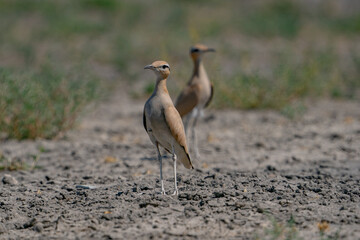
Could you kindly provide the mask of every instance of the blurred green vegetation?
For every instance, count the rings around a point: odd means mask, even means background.
[[[225,81],[215,79],[215,89],[226,94],[220,94],[215,100],[215,104],[220,107],[232,106],[245,109],[262,108],[266,108],[281,109],[288,106],[289,103],[307,96],[310,97],[324,96],[333,98],[336,97],[343,97],[354,98],[357,93],[359,85],[358,79],[354,78],[347,79],[345,73],[339,69],[337,60],[332,50],[322,51],[314,50],[306,53],[303,60],[297,63],[292,62],[291,55],[284,56],[277,62],[273,69],[274,71],[272,77],[265,77],[256,73],[246,74],[241,72],[231,80]]]
[[[272,213],[265,212],[269,220],[269,225],[263,229],[259,232],[256,232],[254,238],[256,240],[284,240],[282,239],[291,240],[304,240],[304,237],[300,236],[299,226],[298,225],[295,218],[291,215],[288,221],[280,221],[270,214]],[[325,221],[321,221],[323,222],[317,223],[317,228],[318,230],[313,238],[315,240],[336,240],[340,239],[339,233],[341,229],[339,229],[334,233],[326,233],[330,225]]]
[[[67,106],[66,100],[80,102],[73,112],[75,119],[86,104],[94,99],[95,89],[119,89],[114,87],[119,84],[134,96],[142,98],[148,96],[153,88],[153,78],[142,67],[160,58],[169,62],[172,68],[171,78],[168,83],[171,95],[174,99],[190,77],[192,64],[187,51],[192,44],[200,42],[216,48],[217,52],[204,58],[206,68],[209,76],[216,86],[214,100],[210,106],[217,108],[274,108],[290,116],[302,109],[300,102],[305,98],[333,97],[340,98],[358,98],[360,85],[360,5],[349,1],[324,0],[314,1],[273,0],[267,1],[204,1],[126,0],[122,1],[112,0],[54,0],[50,1],[34,0],[0,0],[0,43],[1,89],[9,89],[12,85],[19,87],[15,95],[1,94],[0,101],[7,104],[1,118],[3,122],[14,117],[9,109],[19,109],[22,121],[17,124],[31,125],[32,112],[47,112],[49,116],[55,113],[44,102]],[[36,127],[43,133],[36,134],[19,126],[16,134],[9,126],[0,129],[12,137],[20,138],[51,137],[73,125],[57,120],[48,119],[37,123],[48,122],[49,126]],[[49,93],[60,86],[63,96],[51,97]],[[43,66],[53,66],[45,71]],[[21,95],[21,102],[14,99]],[[44,75],[43,71],[51,72]]]
[[[285,223],[282,223],[278,221],[273,217],[270,214],[268,217],[270,222],[270,226],[266,228],[263,229],[263,233],[260,235],[261,234],[256,234],[255,239],[258,240],[262,239],[267,240],[278,240],[282,239],[291,240],[303,240],[303,238],[299,237],[299,231],[297,228],[296,223],[292,215],[289,220]]]
[[[3,156],[1,152],[0,153],[0,171],[10,171],[27,170],[32,171],[32,170],[41,168],[41,167],[37,165],[37,163],[39,159],[39,155],[31,155],[27,156],[27,161],[26,161],[19,159],[9,159]]]
[[[249,12],[244,14],[243,16],[239,18],[238,24],[240,28],[244,33],[260,37],[264,36],[271,37],[278,36],[286,38],[291,38],[295,37],[300,29],[301,25],[301,19],[300,10],[293,1],[280,0],[278,1],[273,1]]]
[[[40,72],[19,74],[0,69],[0,81],[2,86],[0,89],[0,132],[6,132],[8,137],[20,139],[49,138],[54,137],[73,126],[80,109],[91,100],[95,98],[99,95],[97,81],[90,78],[83,80],[78,79],[73,76],[69,77],[62,73],[57,72],[55,69],[45,65]]]

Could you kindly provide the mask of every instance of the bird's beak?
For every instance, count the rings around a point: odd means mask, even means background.
[[[147,65],[143,68],[146,69],[153,69],[154,68],[153,65],[149,64],[151,65]]]
[[[217,51],[213,48],[209,48],[205,51],[208,52],[215,52]]]

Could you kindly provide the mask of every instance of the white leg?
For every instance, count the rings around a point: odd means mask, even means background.
[[[193,132],[194,124],[194,120],[196,117],[198,113],[198,109],[196,108],[194,108],[186,117],[184,124],[185,131],[188,142],[188,147],[190,151],[192,151],[192,147],[194,135],[193,136],[194,131]],[[191,133],[187,130],[191,128]],[[190,138],[192,137],[192,142],[190,142]],[[190,136],[191,134],[192,136]]]
[[[172,153],[174,168],[174,187],[175,189],[173,195],[178,195],[177,181],[176,168],[176,163],[177,157],[174,150],[174,146],[172,146]]]
[[[162,158],[159,148],[158,144],[156,144],[157,154],[158,152],[158,158],[160,165],[160,174],[161,186],[161,190],[162,188],[161,193],[162,195],[166,195],[166,193],[164,187],[163,179],[162,170]]]
[[[197,141],[196,128],[196,124],[199,117],[199,110],[196,114],[196,115],[193,122],[192,130],[192,134],[194,150],[195,158],[199,158],[200,156],[200,154],[198,148]]]
[[[190,120],[192,116],[191,115],[193,114],[190,113],[188,114],[187,114],[184,121],[184,125],[185,133],[187,134],[188,127]]]

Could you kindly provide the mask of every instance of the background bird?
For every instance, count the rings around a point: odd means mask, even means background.
[[[200,155],[198,150],[196,132],[196,124],[199,117],[203,115],[203,109],[208,106],[213,96],[213,86],[208,77],[204,67],[202,63],[202,58],[204,53],[210,52],[214,52],[215,50],[206,46],[201,44],[198,44],[190,48],[190,54],[193,61],[194,65],[193,73],[189,81],[184,89],[180,94],[176,101],[175,105],[181,116],[181,117],[186,117],[184,121],[186,133],[188,128],[189,123],[193,118],[192,125],[192,140],[194,147],[195,157],[199,157]]]
[[[145,103],[143,115],[143,121],[144,127],[152,142],[156,146],[160,167],[161,193],[166,194],[164,188],[162,170],[162,157],[159,149],[159,145],[172,154],[174,169],[174,188],[175,186],[174,195],[178,194],[176,174],[176,163],[177,157],[187,169],[193,168],[186,143],[186,138],[183,123],[179,113],[174,106],[167,89],[166,84],[167,79],[170,73],[170,66],[165,61],[156,61],[149,65],[145,66],[145,69],[150,69],[155,73],[157,78],[155,88],[153,93],[146,103]]]

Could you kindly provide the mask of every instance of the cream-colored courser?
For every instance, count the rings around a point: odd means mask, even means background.
[[[167,62],[161,61],[156,61],[149,65],[145,66],[145,69],[151,69],[156,75],[157,79],[155,88],[153,93],[146,103],[145,103],[143,115],[143,121],[144,127],[152,142],[156,147],[160,164],[161,193],[166,194],[164,188],[162,170],[162,157],[159,149],[159,145],[172,154],[174,169],[174,188],[175,186],[174,195],[178,194],[176,174],[176,162],[178,158],[187,169],[193,168],[189,154],[186,139],[183,123],[179,113],[176,109],[170,97],[166,86],[166,82],[170,72],[170,68]]]
[[[194,147],[195,157],[199,157],[199,153],[197,145],[196,133],[195,129],[198,118],[203,115],[203,109],[207,107],[212,99],[213,93],[213,86],[208,77],[204,67],[202,63],[202,58],[204,53],[209,52],[214,52],[215,50],[206,46],[201,44],[198,44],[190,48],[190,55],[194,63],[194,67],[193,72],[191,78],[184,89],[180,94],[176,101],[175,105],[182,118],[186,117],[184,121],[186,133],[188,128],[188,125],[191,119],[194,119],[192,123],[192,143]]]

